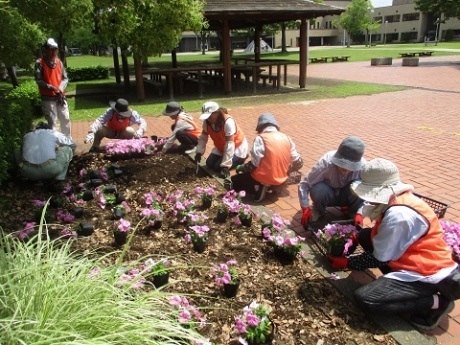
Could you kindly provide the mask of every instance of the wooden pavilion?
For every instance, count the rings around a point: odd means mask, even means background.
[[[165,76],[168,82],[170,99],[174,98],[173,83],[174,77],[181,74],[196,75],[201,98],[203,88],[202,73],[217,73],[222,80],[224,91],[227,95],[232,93],[232,80],[235,70],[245,70],[246,82],[252,77],[253,90],[255,94],[257,82],[259,78],[258,70],[268,66],[271,74],[272,67],[277,67],[276,84],[279,89],[280,79],[280,69],[283,64],[285,69],[284,81],[286,85],[286,74],[288,62],[279,60],[261,61],[260,56],[260,41],[263,25],[300,20],[299,49],[299,87],[304,89],[306,85],[307,63],[307,51],[308,47],[307,40],[307,20],[313,18],[329,15],[334,15],[342,13],[343,9],[306,0],[207,0],[204,9],[204,17],[208,24],[205,30],[218,32],[222,40],[221,53],[223,62],[218,66],[199,66],[187,68],[177,68],[174,63],[175,55],[173,55],[173,68],[165,69],[150,68],[140,71],[137,86],[142,95],[139,99],[144,99],[144,84],[141,75],[150,74],[151,80]],[[256,43],[254,51],[254,59],[244,66],[232,66],[230,31],[235,29],[255,28],[254,42]]]

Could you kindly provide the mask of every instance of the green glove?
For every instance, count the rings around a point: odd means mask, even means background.
[[[236,173],[238,174],[243,173],[243,165],[237,165],[236,168]]]

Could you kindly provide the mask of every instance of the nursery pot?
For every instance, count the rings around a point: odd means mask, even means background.
[[[92,180],[93,179],[102,179],[102,176],[100,172],[95,170],[90,170],[89,174],[89,178]]]
[[[169,272],[165,272],[165,273],[153,276],[153,283],[156,288],[158,288],[167,284],[169,280]]]
[[[116,193],[117,189],[115,185],[106,185],[104,188],[104,193],[111,194],[112,194]]]
[[[352,254],[356,249],[357,247],[357,245],[353,244],[350,248],[349,246],[348,252],[344,254],[344,250],[345,246],[344,244],[338,244],[331,246],[329,249],[329,254],[333,256],[341,257],[343,256]]]
[[[94,198],[93,191],[91,190],[85,190],[83,193],[82,198],[84,201],[88,201],[93,199]]]
[[[70,211],[72,215],[74,215],[75,218],[81,218],[83,215],[84,210],[83,207],[75,207]]]
[[[116,204],[120,204],[124,201],[126,201],[125,196],[121,194],[117,193],[116,196]]]
[[[90,182],[91,186],[96,187],[97,187],[103,184],[103,183],[102,179],[91,179]]]
[[[293,255],[290,253],[286,251],[281,248],[276,247],[274,250],[274,254],[275,256],[279,261],[282,265],[288,265],[293,264],[293,263],[295,259],[295,255]]]
[[[120,220],[119,219],[124,217],[126,215],[123,209],[121,209],[117,207],[116,207],[112,209],[114,219],[116,220]]]
[[[252,220],[253,218],[252,213],[249,217],[245,217],[239,216],[241,222],[243,226],[250,227],[252,224]]]
[[[79,224],[79,228],[77,230],[77,234],[80,236],[90,236],[94,232],[94,228],[93,224],[89,223],[85,223],[83,222]]]
[[[116,231],[112,234],[114,234],[115,243],[120,246],[125,244],[127,241],[127,232],[124,232]]]
[[[162,226],[162,221],[155,221],[153,225],[151,227],[152,230],[157,230],[161,228]]]
[[[247,341],[249,345],[271,345],[273,341],[275,333],[275,326],[272,320],[269,318],[271,324],[270,327],[270,333],[266,335],[265,340],[264,342],[254,341]]]
[[[230,298],[235,297],[239,288],[240,282],[241,281],[238,281],[234,284],[224,284],[223,287],[224,296]]]
[[[202,199],[202,208],[205,209],[209,209],[211,207],[212,203],[212,197],[208,197],[210,198],[206,198]]]
[[[199,240],[201,241],[191,242],[193,243],[193,247],[195,251],[199,253],[203,253],[205,250],[207,245],[207,241],[203,241]]]
[[[216,217],[216,221],[219,223],[223,223],[226,222],[228,215],[228,211],[225,209],[218,209]]]

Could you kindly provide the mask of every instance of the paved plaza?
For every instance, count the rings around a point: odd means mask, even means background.
[[[391,160],[399,167],[402,181],[414,185],[416,192],[450,205],[445,216],[446,220],[460,222],[460,190],[458,180],[460,176],[460,82],[460,52],[458,56],[434,57],[422,57],[418,67],[403,67],[400,59],[394,59],[392,66],[370,66],[370,62],[351,62],[308,65],[307,89],[309,77],[333,79],[406,86],[407,90],[372,95],[279,104],[271,104],[230,108],[229,113],[235,117],[251,143],[256,135],[255,130],[258,116],[265,111],[275,114],[282,131],[291,136],[304,161],[303,176],[324,152],[336,149],[343,138],[349,135],[356,135],[366,143],[365,159],[381,157]],[[299,223],[300,217],[296,185],[292,185],[279,196],[271,195],[261,204],[291,220],[294,227],[298,232],[304,231]],[[448,319],[443,320],[437,328],[429,333],[440,344],[460,344],[460,301]],[[146,117],[148,124],[148,135],[167,136],[170,132],[171,120],[166,116]],[[79,152],[85,152],[90,147],[82,143],[90,124],[86,122],[73,123],[72,134],[79,145]],[[296,75],[299,70],[291,66],[288,74]],[[197,120],[199,114],[192,113]]]

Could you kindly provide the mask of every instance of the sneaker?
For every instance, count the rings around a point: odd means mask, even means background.
[[[191,149],[185,150],[185,154],[191,154],[196,152],[196,147],[194,147]]]
[[[442,319],[445,316],[453,310],[455,305],[453,301],[447,300],[444,296],[439,296],[439,309],[432,309],[425,314],[424,315],[420,314],[415,314],[410,317],[410,322],[415,326],[420,329],[425,330],[429,330],[433,329],[438,326],[439,323]]]
[[[269,186],[265,185],[260,185],[258,189],[255,194],[254,199],[254,201],[259,202],[261,202],[265,197]]]

